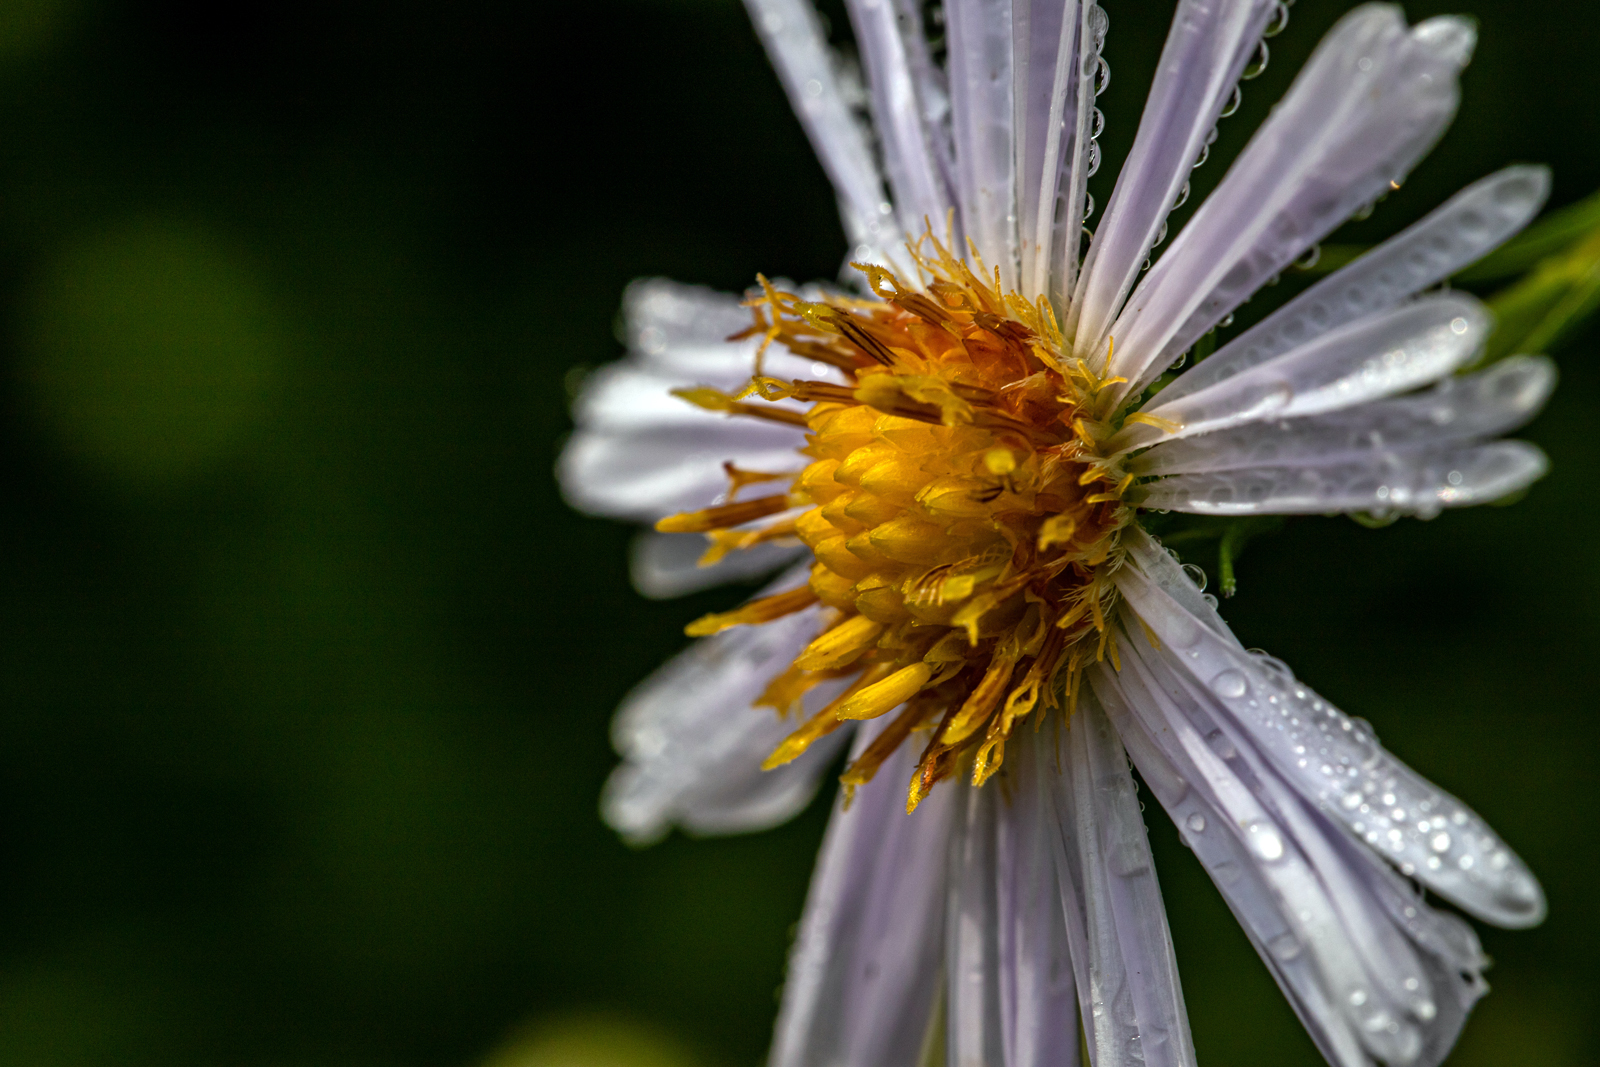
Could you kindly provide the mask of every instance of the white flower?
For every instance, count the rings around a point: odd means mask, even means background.
[[[581,509],[660,524],[635,547],[636,584],[658,597],[794,565],[762,598],[689,628],[708,637],[635,690],[616,719],[620,767],[604,797],[605,817],[630,839],[765,828],[797,812],[842,746],[851,745],[847,792],[828,830],[790,966],[771,1059],[772,1067],[911,1067],[943,1056],[950,1064],[1028,1067],[1077,1063],[1080,1027],[1095,1066],[1194,1062],[1177,971],[1128,758],[1181,829],[1330,1063],[1439,1064],[1482,990],[1483,955],[1468,925],[1427,905],[1417,883],[1484,921],[1517,928],[1541,921],[1545,903],[1533,875],[1472,811],[1391,757],[1369,732],[1264,655],[1243,649],[1191,578],[1140,524],[1151,510],[1221,515],[1352,512],[1423,516],[1519,491],[1547,466],[1531,445],[1492,439],[1535,414],[1555,380],[1548,361],[1520,356],[1467,376],[1491,323],[1470,295],[1427,291],[1519,230],[1544,202],[1544,170],[1515,166],[1480,181],[1395,238],[1320,282],[1152,394],[1157,378],[1252,294],[1346,219],[1397,186],[1451,120],[1475,35],[1465,20],[1438,17],[1410,28],[1393,6],[1358,7],[1336,26],[1212,194],[1146,271],[1240,81],[1288,16],[1274,0],[1181,0],[1130,155],[1080,265],[1086,179],[1096,166],[1105,13],[1077,0],[946,0],[947,69],[931,61],[915,0],[852,0],[849,11],[866,70],[877,151],[851,110],[851,95],[806,0],[748,0],[758,30],[834,184],[866,292],[762,288],[741,301],[662,281],[636,282],[626,297],[630,355],[586,386],[560,472],[569,499]]]

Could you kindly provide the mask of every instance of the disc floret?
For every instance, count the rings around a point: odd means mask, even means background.
[[[788,715],[807,691],[830,679],[850,679],[840,695],[802,723],[766,762],[780,766],[848,720],[875,718],[900,708],[894,720],[844,773],[846,786],[862,785],[913,732],[928,735],[907,799],[912,809],[937,781],[963,768],[981,785],[1002,763],[1006,741],[1021,720],[1074,707],[1082,667],[1116,652],[1107,623],[1121,535],[1133,511],[1122,499],[1133,480],[1102,447],[1113,428],[1096,416],[1106,382],[1064,344],[1049,302],[1023,300],[932,241],[933,256],[917,256],[924,284],[912,289],[885,268],[859,264],[876,299],[804,300],[766,283],[750,302],[754,323],[745,334],[838,369],[840,381],[780,380],[758,373],[741,396],[686,389],[684,399],[719,411],[804,425],[806,467],[792,476],[787,491],[662,520],[661,530],[707,532],[714,542],[706,559],[777,537],[798,537],[815,555],[808,585],[696,621],[692,635],[768,620],[820,603],[827,609],[824,629],[757,701]],[[730,470],[733,499],[745,483],[768,476]],[[785,399],[810,405],[806,410],[760,403]]]

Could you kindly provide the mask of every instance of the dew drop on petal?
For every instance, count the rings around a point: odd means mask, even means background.
[[[1269,863],[1282,859],[1285,853],[1284,843],[1276,830],[1263,823],[1256,823],[1249,827],[1250,838],[1248,843],[1258,857]]]
[[[1232,669],[1226,669],[1215,676],[1210,683],[1214,692],[1226,698],[1237,698],[1242,696],[1246,693],[1248,686],[1244,675],[1240,671]]]

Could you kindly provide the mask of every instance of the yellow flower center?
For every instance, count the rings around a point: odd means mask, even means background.
[[[705,562],[763,541],[797,537],[815,553],[809,585],[696,621],[688,632],[701,636],[735,625],[763,623],[821,602],[828,624],[757,702],[790,714],[807,691],[827,679],[852,679],[841,695],[801,724],[768,760],[768,767],[787,762],[846,721],[900,713],[844,774],[846,786],[862,785],[913,732],[928,735],[908,796],[908,810],[940,779],[966,767],[980,785],[1000,766],[1006,740],[1022,719],[1055,707],[1070,715],[1083,666],[1115,651],[1107,624],[1120,533],[1132,515],[1122,498],[1132,479],[1102,453],[1112,427],[1094,418],[1103,382],[1068,351],[1046,300],[1030,303],[993,285],[934,241],[935,256],[917,258],[927,284],[914,291],[881,267],[862,266],[878,299],[807,302],[769,286],[751,304],[756,322],[746,333],[841,370],[845,383],[774,379],[761,374],[736,398],[706,388],[681,391],[690,402],[735,414],[803,425],[807,466],[795,477],[729,469],[733,498],[747,484],[790,478],[788,491],[664,519],[659,530],[708,533],[713,542]],[[810,403],[807,411],[761,403],[786,398]]]

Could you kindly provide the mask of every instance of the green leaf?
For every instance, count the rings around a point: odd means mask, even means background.
[[[1490,297],[1487,303],[1496,316],[1496,328],[1483,355],[1475,365],[1481,366],[1515,353],[1543,353],[1558,345],[1600,305],[1600,229],[1595,230],[1571,247],[1555,255],[1545,257],[1527,276]]]

